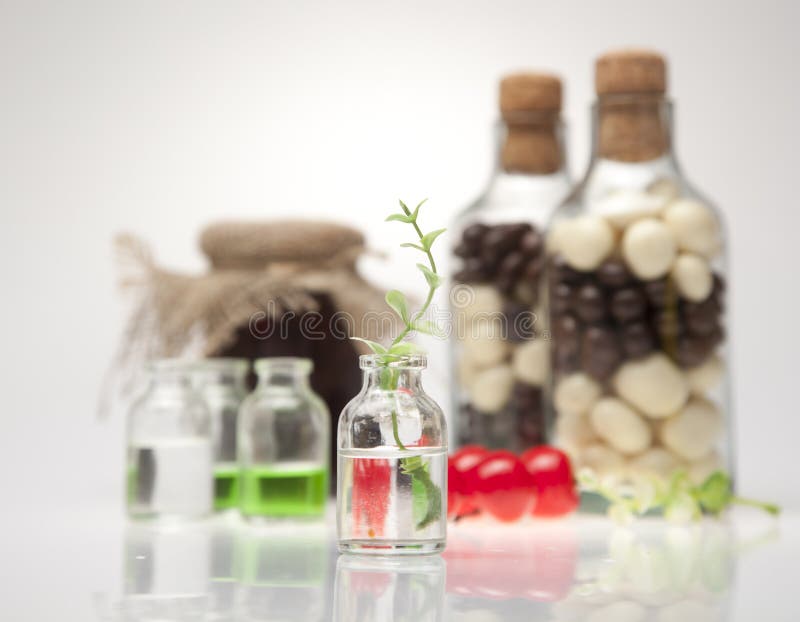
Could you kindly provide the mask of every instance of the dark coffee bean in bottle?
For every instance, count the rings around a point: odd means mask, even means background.
[[[597,271],[597,279],[605,286],[611,288],[617,288],[625,286],[634,279],[622,260],[609,260],[600,265]]]
[[[677,342],[676,353],[675,358],[678,364],[684,367],[694,367],[701,364],[707,358],[714,346],[712,342],[707,338],[699,337],[681,336]]]
[[[537,231],[532,229],[524,234],[521,239],[518,246],[519,249],[526,258],[530,258],[539,256],[543,245],[541,234]]]
[[[656,342],[652,329],[648,325],[643,322],[635,322],[624,325],[621,329],[621,345],[626,356],[631,359],[636,359],[641,358],[655,350]]]
[[[541,275],[544,264],[544,259],[543,255],[539,255],[530,259],[525,266],[522,278],[529,282],[537,282]]]
[[[581,286],[577,292],[575,304],[575,309],[580,319],[587,323],[600,323],[606,316],[606,305],[603,291],[598,286],[588,283]]]
[[[484,238],[483,243],[484,248],[488,248],[499,255],[503,255],[516,247],[519,241],[525,233],[531,229],[530,225],[523,223],[506,225],[497,225],[491,228]]]
[[[462,234],[462,241],[471,248],[477,250],[481,247],[483,238],[490,229],[487,225],[480,223],[475,223],[465,228]]]
[[[514,280],[519,275],[524,265],[525,259],[524,255],[518,251],[509,252],[502,261],[499,268],[499,275],[508,277]]]
[[[480,259],[483,269],[487,275],[488,278],[492,278],[496,274],[499,264],[503,256],[497,249],[485,246],[481,249]]]
[[[580,343],[580,326],[577,320],[571,315],[567,314],[555,318],[553,329],[556,340],[556,350],[563,353],[570,354],[574,354],[578,352]]]
[[[570,312],[573,306],[573,290],[567,283],[560,283],[556,285],[552,294],[551,305],[554,313],[558,315]]]
[[[716,314],[689,312],[684,314],[684,320],[687,328],[690,333],[695,336],[707,336],[716,330],[718,323],[718,319]]]
[[[611,376],[622,360],[622,355],[613,329],[602,327],[592,326],[587,328],[582,338],[581,351],[581,364],[584,370],[596,379],[605,380]]]
[[[657,280],[645,282],[644,287],[645,292],[650,304],[658,308],[662,308],[666,306],[669,298],[668,291],[668,283],[666,279]]]
[[[464,258],[470,257],[475,254],[475,250],[462,241],[454,247],[453,252],[457,257]]]
[[[552,277],[553,282],[557,283],[562,282],[572,284],[580,283],[583,279],[583,274],[569,266],[561,255],[555,255],[551,261]]]
[[[534,446],[543,444],[546,441],[544,433],[545,427],[541,416],[536,416],[530,413],[520,413],[518,417],[518,422],[517,431],[524,447]]]
[[[611,300],[611,313],[618,322],[623,324],[642,317],[646,310],[647,303],[643,294],[640,290],[632,287],[628,287],[618,290],[613,293]]]

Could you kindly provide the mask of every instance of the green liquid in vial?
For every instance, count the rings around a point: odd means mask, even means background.
[[[324,512],[327,488],[327,469],[318,466],[308,467],[297,466],[292,468],[258,467],[243,470],[241,474],[241,493],[240,510],[246,516],[266,516],[279,517],[302,516],[321,516]]]
[[[237,465],[234,464],[230,465],[220,465],[214,468],[214,506],[215,510],[224,510],[238,507],[239,503],[239,470]]]

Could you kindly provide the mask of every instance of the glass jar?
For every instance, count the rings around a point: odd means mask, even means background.
[[[423,390],[420,373],[426,366],[426,358],[420,355],[404,356],[387,363],[375,355],[360,356],[363,379],[362,391],[343,409],[338,426],[337,532],[340,551],[382,555],[434,553],[444,548],[446,536],[447,446],[446,424],[442,410]]]
[[[496,171],[483,195],[459,216],[452,229],[457,242],[454,248],[455,268],[450,298],[454,319],[454,336],[451,349],[454,412],[458,413],[457,437],[460,444],[478,443],[495,448],[520,450],[543,442],[545,431],[542,389],[547,377],[548,348],[539,283],[544,263],[544,226],[569,189],[562,138],[563,130],[560,119],[561,85],[559,78],[543,74],[519,74],[506,77],[500,84],[499,154]]]
[[[144,395],[134,403],[129,413],[127,424],[127,498],[128,514],[134,518],[193,518],[207,515],[212,510],[212,486],[211,429],[209,412],[203,399],[191,386],[191,364],[181,360],[160,360],[149,365],[149,385]]]
[[[621,52],[602,56],[597,63],[598,100],[593,109],[593,155],[585,177],[555,214],[547,238],[550,324],[553,337],[551,395],[555,442],[567,450],[578,467],[587,467],[608,480],[631,483],[642,478],[668,481],[677,471],[685,471],[694,483],[700,483],[715,470],[730,470],[730,411],[725,374],[728,339],[724,327],[725,265],[721,215],[682,175],[673,150],[671,103],[665,97],[665,63],[661,55],[645,52]]]
[[[246,517],[317,517],[323,515],[327,496],[330,424],[328,411],[324,403],[310,387],[309,376],[312,370],[312,363],[309,359],[286,357],[257,359],[254,367],[259,381],[254,391],[242,403],[239,417],[238,438],[238,461],[241,472],[240,511]]]
[[[238,507],[239,492],[238,487],[239,473],[236,446],[238,410],[247,393],[245,382],[249,369],[249,363],[246,359],[223,358],[212,358],[200,361],[195,365],[194,376],[195,387],[203,397],[210,411],[214,466],[214,508],[219,511]]]

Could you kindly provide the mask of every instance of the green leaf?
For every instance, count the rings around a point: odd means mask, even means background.
[[[418,353],[423,351],[418,345],[410,342],[401,342],[394,345],[389,349],[388,354],[395,356],[404,356]]]
[[[370,340],[357,337],[350,337],[350,339],[358,341],[366,344],[374,353],[379,354],[386,354],[388,349],[379,343]]]
[[[421,244],[427,252],[430,250],[435,240],[442,234],[447,230],[443,228],[432,231],[424,235],[421,239]]]
[[[418,332],[431,335],[440,338],[445,338],[446,336],[445,332],[434,322],[426,320],[418,320],[412,325],[412,329]]]
[[[405,248],[413,248],[418,250],[422,252],[427,252],[426,249],[421,246],[417,244],[411,243],[403,243],[399,246]]]
[[[417,265],[418,268],[424,275],[429,287],[432,289],[438,288],[441,284],[441,277],[437,274],[432,271],[429,267],[423,264],[419,263]]]
[[[426,203],[428,199],[426,198],[421,201],[416,207],[413,213],[413,218],[415,222],[417,218],[421,207],[421,206]]]
[[[408,216],[412,216],[412,212],[411,211],[408,207],[402,200],[398,200],[400,206],[404,213]],[[413,216],[412,219],[413,221]]]
[[[385,298],[387,304],[397,313],[407,325],[409,317],[408,310],[408,306],[406,298],[404,294],[398,290],[392,290],[388,291]]]
[[[405,223],[412,223],[413,221],[412,217],[408,215],[396,213],[397,214],[392,214],[386,218],[386,222],[393,221],[397,221]]]
[[[718,514],[722,512],[730,502],[732,495],[730,478],[724,473],[720,471],[716,471],[709,476],[696,490],[695,494],[696,498],[705,510],[714,514]]]
[[[412,495],[412,517],[415,525],[419,525],[427,517],[429,506],[429,501],[426,487],[418,477],[412,477],[411,483]]]

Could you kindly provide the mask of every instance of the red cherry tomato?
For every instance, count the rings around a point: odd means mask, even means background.
[[[475,445],[468,445],[461,448],[450,457],[450,461],[456,474],[456,489],[458,496],[456,500],[457,505],[449,514],[457,517],[469,515],[479,510],[475,498],[477,481],[474,477],[470,477],[466,474],[488,454],[489,450],[483,447]]]
[[[533,488],[530,474],[517,456],[510,451],[500,450],[490,453],[466,474],[467,479],[477,478],[477,495],[479,506],[498,520],[505,522],[516,521],[528,511],[533,501]]]
[[[565,453],[553,447],[543,445],[528,449],[522,454],[521,459],[531,476],[536,499],[531,512],[534,516],[543,517],[556,517],[565,515],[573,511],[578,507],[579,499],[576,489],[569,459]]]

